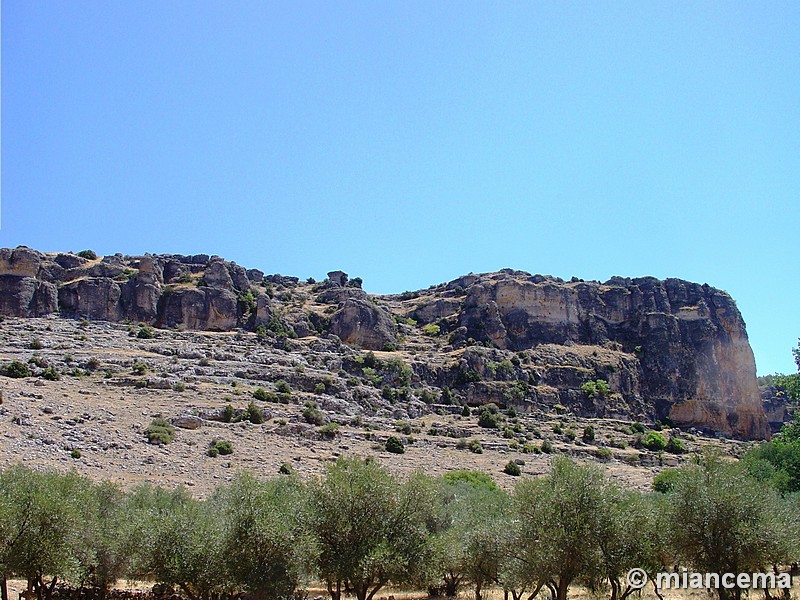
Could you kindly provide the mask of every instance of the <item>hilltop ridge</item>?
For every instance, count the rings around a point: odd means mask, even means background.
[[[289,353],[317,347],[319,368],[333,376],[337,395],[351,401],[354,391],[337,381],[351,372],[359,349],[376,351],[381,358],[397,357],[409,370],[399,381],[375,380],[374,392],[361,392],[360,404],[383,404],[397,387],[404,403],[424,413],[444,395],[452,403],[476,406],[492,403],[519,411],[568,410],[579,416],[668,422],[747,439],[763,439],[770,434],[756,382],[755,365],[743,319],[730,295],[713,287],[674,279],[614,277],[604,283],[562,279],[506,269],[496,273],[472,274],[419,291],[388,295],[366,294],[359,279],[335,270],[322,282],[266,273],[207,255],[81,256],[70,253],[44,253],[21,247],[0,250],[0,314],[12,317],[48,316],[141,324],[176,331],[252,331],[265,344]]]

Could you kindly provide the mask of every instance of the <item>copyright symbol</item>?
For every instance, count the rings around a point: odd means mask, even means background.
[[[629,570],[626,576],[626,579],[629,586],[634,589],[640,589],[644,588],[647,583],[648,579],[647,573],[643,569],[639,568],[634,568]]]

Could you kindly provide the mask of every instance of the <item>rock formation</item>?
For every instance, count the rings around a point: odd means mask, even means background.
[[[637,377],[640,383],[636,393],[654,404],[657,413],[682,424],[709,427],[717,431],[744,437],[766,437],[768,429],[756,381],[755,364],[742,317],[730,295],[711,287],[674,279],[660,281],[654,278],[614,278],[607,282],[565,282],[557,279],[511,271],[506,271],[476,279],[472,276],[450,283],[447,288],[464,290],[465,295],[461,307],[438,298],[433,304],[420,306],[413,313],[419,320],[450,319],[456,327],[456,338],[461,341],[471,338],[502,349],[525,350],[544,344],[597,346],[618,350],[638,358]]]
[[[492,401],[502,404],[562,406],[590,416],[671,420],[680,425],[708,428],[726,435],[748,438],[767,438],[769,430],[756,381],[754,360],[742,318],[729,294],[711,287],[674,279],[616,277],[604,283],[562,279],[509,270],[483,275],[470,275],[422,291],[393,296],[369,296],[343,271],[331,271],[322,283],[300,283],[297,277],[268,275],[213,256],[149,255],[135,257],[118,255],[89,259],[68,253],[48,254],[22,247],[0,250],[0,315],[34,317],[55,314],[70,318],[140,322],[163,328],[228,331],[240,328],[279,338],[335,336],[347,344],[369,350],[412,351],[415,382],[456,390],[466,402],[476,404]],[[607,384],[611,393],[592,393],[590,384],[600,379]]]

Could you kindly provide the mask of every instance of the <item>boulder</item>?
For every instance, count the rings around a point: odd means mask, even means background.
[[[385,310],[366,300],[354,299],[348,299],[340,309],[331,315],[330,324],[330,333],[337,336],[346,343],[370,350],[382,350],[387,343],[397,343],[397,337],[396,325],[390,314]]]
[[[58,292],[54,284],[29,277],[5,274],[0,276],[0,314],[10,316],[38,317],[58,311]]]
[[[210,262],[206,268],[204,275],[204,280],[207,287],[232,290],[234,286],[230,273],[223,260],[220,259]]]
[[[193,430],[199,429],[203,425],[203,421],[200,417],[193,415],[181,415],[170,419],[170,423],[176,427],[184,429]]]
[[[11,275],[22,277],[34,278],[38,275],[41,264],[44,257],[40,252],[35,251],[23,246],[14,249],[4,248],[0,250],[0,275]]]
[[[328,281],[337,285],[346,286],[349,280],[348,274],[342,271],[338,270],[336,271],[332,271],[327,273]]]
[[[124,311],[122,303],[122,289],[118,283],[106,278],[88,278],[76,280],[63,285],[58,291],[58,302],[61,311],[64,315],[74,317],[84,317],[103,320],[118,321],[123,319]]]

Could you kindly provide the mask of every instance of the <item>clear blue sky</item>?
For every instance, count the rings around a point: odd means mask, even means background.
[[[797,2],[372,2],[160,1],[2,1],[2,246],[26,245],[46,251],[92,249],[100,253],[212,253],[269,272],[318,277],[335,268],[363,278],[368,292],[397,292],[424,287],[465,274],[509,267],[570,278],[605,279],[613,275],[675,277],[707,283],[731,292],[745,317],[760,373],[795,371],[790,352],[800,334],[797,246],[800,209],[800,7]]]

